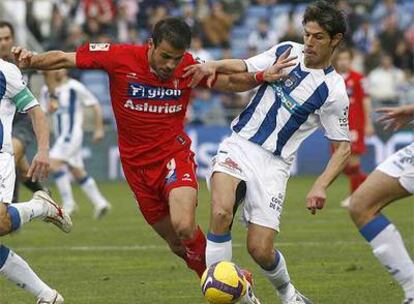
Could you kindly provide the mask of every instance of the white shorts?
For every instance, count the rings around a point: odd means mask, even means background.
[[[230,137],[226,138],[219,146],[217,155],[213,159],[212,170],[209,179],[214,172],[222,172],[242,180],[246,182],[246,194],[243,207],[242,215],[242,220],[246,223],[252,223],[279,231],[281,213],[283,208],[287,183],[290,176],[290,164],[287,163],[261,147],[233,133]]]
[[[0,153],[0,203],[10,203],[12,202],[16,176],[15,169],[14,156],[8,153]]]
[[[65,141],[63,137],[59,137],[55,142],[53,146],[50,151],[50,158],[55,159],[63,161],[73,167],[80,168],[84,168],[84,165],[82,155],[82,137],[78,137],[73,139],[69,142]]]
[[[402,187],[406,189],[410,193],[414,194],[414,142],[408,146],[398,151],[392,155],[377,167],[377,171],[378,170],[390,176],[398,179]]]

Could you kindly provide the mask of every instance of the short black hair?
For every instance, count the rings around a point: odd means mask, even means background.
[[[183,19],[174,17],[173,17],[163,19],[156,23],[153,30],[152,37],[155,47],[157,47],[161,42],[165,40],[172,46],[177,49],[186,49],[190,47],[191,41],[191,29],[187,23]]]
[[[8,27],[10,31],[13,38],[14,38],[14,28],[12,24],[10,22],[1,20],[0,23],[0,28],[7,27]]]
[[[332,4],[325,1],[317,1],[308,6],[304,14],[302,24],[305,25],[309,22],[316,22],[332,37],[337,34],[340,33],[344,35],[347,31],[347,21],[345,15],[342,11],[338,9]]]

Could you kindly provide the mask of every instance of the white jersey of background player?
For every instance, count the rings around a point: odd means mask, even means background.
[[[84,116],[84,107],[92,107],[95,115],[95,131],[93,141],[96,142],[102,139],[104,134],[101,109],[98,101],[94,95],[86,89],[84,85],[76,80],[67,77],[67,70],[60,70],[45,72],[46,85],[41,89],[41,104],[53,117],[55,140],[50,153],[51,159],[51,168],[54,173],[56,184],[62,197],[64,207],[70,214],[74,211],[76,204],[74,200],[69,175],[64,173],[67,165],[72,174],[79,184],[84,192],[93,204],[95,209],[95,218],[100,218],[108,211],[110,205],[100,192],[93,178],[89,176],[85,170],[82,155],[83,128]]]
[[[45,178],[48,172],[49,160],[48,156],[49,140],[49,130],[46,118],[41,110],[37,101],[28,89],[18,68],[12,64],[0,59],[0,182],[0,237],[20,228],[24,224],[36,218],[42,219],[53,223],[65,232],[69,232],[71,228],[71,219],[53,201],[45,191],[37,191],[29,202],[10,205],[12,200],[15,181],[15,167],[12,143],[12,122],[16,110],[28,113],[32,121],[36,135],[38,150],[32,162],[28,175],[35,181]],[[0,274],[31,293],[38,298],[38,303],[63,303],[63,298],[54,290],[41,281],[24,260],[5,246],[0,244]]]
[[[232,250],[230,228],[233,217],[233,208],[245,190],[244,203],[242,215],[248,225],[247,238],[247,247],[251,256],[261,267],[265,275],[278,293],[283,304],[311,303],[308,299],[299,293],[291,283],[286,264],[279,250],[274,249],[274,239],[279,229],[279,225],[291,163],[301,142],[319,127],[323,128],[326,136],[334,145],[336,149],[323,173],[318,177],[307,196],[307,207],[313,214],[324,206],[327,188],[344,167],[350,154],[348,123],[348,111],[349,103],[344,81],[331,65],[332,52],[341,40],[346,30],[346,21],[344,15],[332,5],[322,0],[308,6],[303,17],[304,33],[304,45],[291,42],[282,43],[264,53],[246,60],[233,59],[207,63],[187,69],[195,73],[193,82],[207,75],[211,77],[217,72],[230,73],[245,72],[257,72],[256,78],[261,79],[266,68],[290,51],[290,56],[297,56],[297,65],[285,70],[289,76],[284,80],[263,84],[241,114],[232,124],[232,135],[221,143],[214,161],[211,180],[211,211],[210,230],[207,236],[206,261],[207,266],[223,260],[228,261],[232,259]],[[244,298],[241,303],[258,303],[257,299]]]

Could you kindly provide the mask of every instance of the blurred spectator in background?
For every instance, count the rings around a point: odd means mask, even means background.
[[[195,91],[191,106],[190,123],[195,124],[206,124],[223,125],[227,125],[222,105],[218,96],[211,93],[211,91],[206,89],[199,89]]]
[[[239,23],[240,20],[241,22],[241,18],[243,15],[245,10],[249,3],[249,1],[247,0],[221,0],[220,2],[222,3],[224,12],[230,15],[231,15],[232,19],[235,23]]]
[[[184,19],[187,24],[191,27],[193,35],[197,35],[201,36],[203,32],[202,30],[202,26],[198,19],[196,18],[195,14],[194,5],[191,3],[184,3],[182,7],[182,14]]]
[[[364,70],[365,74],[367,74],[371,72],[374,68],[378,67],[381,61],[382,55],[383,53],[381,49],[380,41],[378,39],[374,39],[371,44],[370,48],[367,54],[365,55],[364,60]]]
[[[378,37],[380,41],[382,50],[386,53],[394,55],[395,49],[396,46],[399,41],[403,39],[403,32],[398,28],[397,23],[397,19],[396,21],[397,16],[393,15],[392,15],[385,18],[383,23],[384,27],[383,31],[379,33]]]
[[[396,67],[405,71],[409,71],[410,73],[414,71],[414,56],[413,51],[405,40],[400,40],[395,47],[395,51],[393,55],[393,62]]]
[[[91,18],[95,20],[103,27],[110,27],[115,18],[116,12],[116,8],[113,0],[82,0],[85,15],[87,19]]]
[[[203,28],[206,35],[208,46],[218,47],[222,47],[226,48],[229,47],[230,32],[233,22],[233,17],[223,11],[223,5],[217,1],[212,3],[210,15],[203,19],[202,22]]]
[[[303,37],[299,34],[297,29],[296,26],[295,21],[292,15],[290,15],[287,27],[286,33],[281,37],[280,37],[279,41],[291,41],[299,43],[303,43]]]
[[[197,59],[197,58],[203,61],[209,61],[213,59],[209,52],[205,49],[203,47],[203,43],[202,39],[198,36],[195,36],[192,38],[191,47],[189,50],[189,51],[193,56],[193,57]]]
[[[277,33],[273,30],[269,29],[269,24],[267,19],[261,18],[258,22],[257,27],[255,31],[251,32],[248,38],[248,47],[256,49],[258,53],[261,53],[277,44],[278,40]]]
[[[75,23],[69,25],[68,31],[68,35],[64,43],[64,50],[67,51],[75,51],[77,47],[78,46],[86,42],[86,37],[84,32],[81,26]]]
[[[166,6],[160,5],[156,7],[155,8],[152,13],[149,17],[148,22],[148,28],[149,30],[153,28],[154,27],[156,23],[165,18],[168,16],[168,11]]]
[[[374,28],[367,17],[366,17],[354,33],[352,37],[353,43],[356,48],[361,52],[365,54],[369,52],[373,43],[376,38],[376,33]]]

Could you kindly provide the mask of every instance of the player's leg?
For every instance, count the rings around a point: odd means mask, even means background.
[[[236,195],[239,184],[244,183],[241,179],[237,178],[226,173],[216,172],[211,176],[211,206],[209,230],[207,237],[206,260],[207,266],[222,261],[232,261],[232,241],[230,229],[233,219],[233,209],[236,202]]]
[[[396,280],[404,290],[407,299],[414,299],[414,265],[405,247],[399,231],[385,216],[380,213],[385,206],[397,199],[410,195],[407,189],[402,186],[401,179],[389,175],[381,170],[375,170],[351,197],[351,202],[349,210],[352,219],[362,235],[371,246],[374,254],[380,262]],[[414,173],[409,183],[412,190],[414,183]],[[386,162],[392,165],[392,162]]]
[[[41,303],[57,303],[55,304],[63,303],[63,297],[58,293],[42,281],[31,268],[25,260],[4,245],[0,244],[0,274],[18,286],[24,289],[35,296],[39,301]]]
[[[47,189],[38,181],[33,181],[29,178],[27,176],[27,172],[29,171],[30,165],[25,155],[24,154],[16,164],[18,175],[18,180],[20,180],[25,186],[27,188],[33,193],[37,191],[43,190]]]
[[[351,154],[350,158],[344,170],[345,175],[348,177],[350,185],[350,192],[351,194],[355,192],[358,188],[365,180],[367,176],[364,172],[362,172],[360,160],[360,154],[354,153],[352,154]],[[341,206],[344,207],[348,207],[350,202],[350,197],[349,197],[345,199],[345,200],[341,202]]]
[[[66,169],[66,164],[64,160],[59,159],[51,157],[50,162],[50,168],[53,173],[53,178],[55,182],[57,188],[62,200],[63,207],[68,214],[72,214],[76,210],[77,205],[74,199],[71,183],[70,177]]]
[[[73,166],[70,162],[70,170],[72,174],[80,186],[85,195],[86,195],[94,207],[94,218],[99,219],[106,215],[110,208],[110,204],[105,198],[100,191],[94,178],[89,175],[85,170],[83,166],[83,161],[81,166],[77,165]]]

